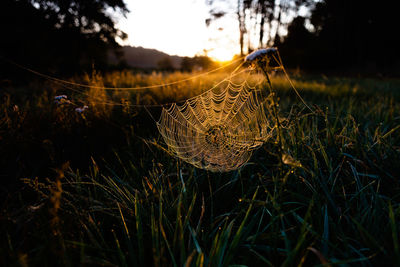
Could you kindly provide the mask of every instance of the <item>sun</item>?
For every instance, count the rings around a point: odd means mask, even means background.
[[[209,52],[209,56],[216,61],[223,62],[232,60],[234,53],[229,49],[225,49],[222,47],[220,47]]]

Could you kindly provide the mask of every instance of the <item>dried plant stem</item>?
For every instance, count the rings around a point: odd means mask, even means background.
[[[272,97],[272,111],[276,121],[276,124],[278,133],[277,140],[278,144],[279,160],[281,164],[282,164],[283,139],[282,130],[282,129],[278,114],[278,112],[277,101],[275,92],[273,89],[271,81],[268,73],[265,66],[263,66],[259,61],[258,66],[263,72],[267,80],[269,91]]]

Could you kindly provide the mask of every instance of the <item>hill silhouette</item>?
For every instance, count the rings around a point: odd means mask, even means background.
[[[162,60],[166,58],[170,58],[173,68],[177,69],[181,68],[181,64],[183,57],[172,55],[172,56],[168,54],[155,49],[150,49],[141,47],[123,46],[121,49],[121,59],[124,60],[129,67],[138,68],[149,69],[153,69],[158,67],[158,63]],[[118,60],[115,56],[110,54],[109,56],[111,64],[118,64]]]

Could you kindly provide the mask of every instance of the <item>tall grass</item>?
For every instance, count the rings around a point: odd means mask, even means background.
[[[372,266],[384,263],[395,266],[400,264],[399,234],[400,200],[399,190],[400,134],[399,82],[368,80],[342,79],[295,79],[295,85],[315,113],[306,110],[281,76],[272,79],[279,96],[279,115],[284,119],[283,138],[283,155],[279,155],[276,142],[266,143],[242,169],[227,173],[212,173],[197,169],[167,154],[152,122],[142,110],[128,105],[102,105],[106,103],[163,103],[187,98],[209,88],[222,78],[224,74],[213,74],[204,79],[193,80],[179,87],[146,90],[141,92],[112,91],[108,92],[85,91],[84,94],[53,85],[45,85],[52,90],[36,91],[28,100],[11,92],[3,96],[0,132],[5,144],[2,153],[10,153],[13,144],[33,137],[48,140],[39,151],[29,151],[32,147],[17,147],[22,151],[28,151],[30,160],[41,153],[53,155],[53,163],[37,163],[53,169],[45,173],[36,172],[25,165],[23,180],[3,201],[1,227],[1,264],[39,265],[43,266],[66,265],[145,266],[306,266],[314,265]],[[189,75],[180,73],[143,75],[120,72],[101,76],[97,74],[86,77],[88,83],[119,87],[156,84],[177,80]],[[67,93],[71,100],[79,105],[86,104],[90,107],[83,115],[75,112],[73,107],[53,105],[53,95]],[[54,133],[46,136],[35,124],[38,119]],[[80,152],[90,159],[80,164],[74,161]],[[73,141],[63,146],[57,136],[61,135]],[[93,146],[83,147],[84,142],[93,142]],[[98,148],[106,144],[110,148],[103,150]],[[59,156],[69,150],[76,153]],[[61,166],[69,159],[70,167]],[[18,111],[13,108],[17,103]]]

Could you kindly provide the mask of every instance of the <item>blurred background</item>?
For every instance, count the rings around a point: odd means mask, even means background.
[[[238,55],[244,55],[258,48],[272,46],[278,47],[287,67],[308,72],[371,76],[399,76],[400,60],[398,51],[397,12],[391,1],[302,0],[173,0],[169,1],[155,0],[142,1],[104,0],[3,0],[0,15],[2,34],[0,45],[0,57],[38,70],[61,74],[82,73],[93,68],[101,70],[132,68],[142,70],[189,70],[209,68],[212,61],[227,61]],[[10,68],[7,62],[1,61],[1,76],[5,78],[15,76],[15,70]]]

